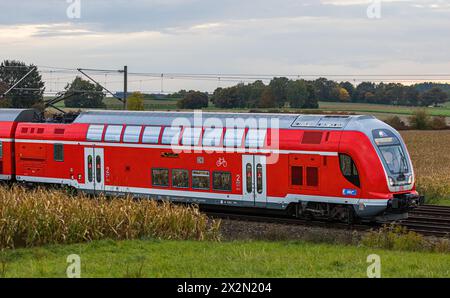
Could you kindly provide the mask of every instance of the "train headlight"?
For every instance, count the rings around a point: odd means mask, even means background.
[[[388,178],[390,186],[395,186],[395,182],[393,178],[391,177]]]
[[[408,178],[408,184],[412,184],[413,182],[413,175],[410,175]]]

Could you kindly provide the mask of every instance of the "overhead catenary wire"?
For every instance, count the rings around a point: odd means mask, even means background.
[[[260,74],[254,73],[217,73],[161,72],[140,72],[128,72],[130,88],[134,91],[147,92],[151,90],[156,93],[167,93],[176,86],[184,86],[184,82],[191,81],[194,83],[188,83],[188,87],[175,89],[193,89],[207,91],[211,91],[219,87],[225,87],[240,83],[250,83],[260,80],[267,84],[275,77],[284,77],[295,80],[300,79],[310,80],[323,77],[340,81],[349,81],[355,84],[366,81],[377,83],[382,82],[404,83],[409,84],[424,82],[446,83],[450,83],[450,74],[446,73],[410,73],[406,74],[396,73],[361,73],[357,74],[341,73],[303,73],[290,74],[274,73],[264,73]],[[64,87],[71,83],[76,76],[81,76],[77,68],[60,66],[42,65],[36,65],[38,72],[42,75],[45,85],[44,94],[55,94],[67,91]],[[97,68],[79,68],[87,72],[97,81],[101,82],[110,89],[111,93],[116,94],[122,89],[123,80],[117,79],[117,76],[123,76],[123,69]],[[0,66],[4,68],[17,69],[23,68],[28,70],[30,66]],[[43,90],[37,89],[24,88],[19,85],[14,90],[32,91]],[[159,80],[159,86],[156,85]]]

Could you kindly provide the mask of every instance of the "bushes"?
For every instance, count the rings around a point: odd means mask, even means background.
[[[409,126],[398,116],[392,116],[383,121],[397,130],[406,130],[410,129],[419,130],[443,130],[448,128],[446,121],[446,117],[441,116],[437,116],[431,117],[425,109],[419,109],[414,111],[412,115],[408,118]]]
[[[407,229],[403,227],[395,225],[387,225],[378,230],[370,232],[363,236],[361,241],[362,245],[369,247],[376,248],[386,249],[403,250],[408,250],[417,251],[422,250],[426,243],[426,242],[423,236],[411,231],[407,231]]]
[[[446,118],[442,116],[435,116],[437,117],[433,117],[430,123],[430,125],[431,129],[436,130],[443,130],[448,128],[446,121]]]
[[[365,234],[362,238],[360,244],[366,247],[384,249],[408,251],[428,251],[442,253],[448,253],[450,250],[450,241],[444,238],[440,239],[430,239],[411,231],[409,231],[404,227],[394,224],[386,225],[379,229]]]
[[[138,111],[143,111],[144,109],[144,97],[142,93],[138,92],[133,92],[131,96],[128,98],[126,103],[127,105],[127,110]]]
[[[401,117],[396,116],[392,116],[390,117],[384,121],[386,123],[394,128],[398,130],[407,130],[409,127],[405,124],[406,123],[399,118]]]
[[[209,240],[219,239],[219,222],[211,221],[196,208],[180,206],[167,203],[159,204],[152,200],[108,199],[104,197],[92,198],[82,195],[72,197],[61,191],[38,189],[30,191],[19,187],[8,188],[0,187],[0,248],[9,248],[60,243],[64,244],[103,239],[132,239],[145,238]]]
[[[188,91],[182,99],[177,102],[177,107],[181,109],[199,109],[208,107],[209,101],[208,94],[197,91]]]
[[[413,115],[410,116],[409,119],[410,126],[412,129],[425,130],[430,128],[430,117],[427,111],[423,109],[419,109],[419,110],[414,111]]]

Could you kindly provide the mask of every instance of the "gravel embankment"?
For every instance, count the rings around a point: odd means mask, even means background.
[[[222,219],[220,231],[225,241],[240,240],[264,240],[272,241],[295,240],[299,240],[317,242],[348,244],[358,243],[360,239],[365,232],[350,229],[334,229],[318,227],[297,225],[292,225],[272,223],[267,223],[244,221]]]

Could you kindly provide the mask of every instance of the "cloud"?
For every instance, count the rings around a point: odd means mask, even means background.
[[[67,4],[65,0],[45,0],[37,1],[26,0],[22,1],[1,1],[0,11],[7,11],[0,18],[0,50],[3,58],[15,58],[42,65],[115,69],[127,64],[131,71],[140,72],[235,73],[268,73],[313,74],[348,73],[352,74],[413,72],[446,73],[450,63],[450,34],[449,1],[427,0],[382,1],[382,17],[378,20],[367,19],[367,1],[351,0],[281,0],[277,1],[265,0],[158,0],[154,1],[132,0],[81,0],[81,19],[68,19],[66,15]],[[227,82],[185,81],[166,79],[163,86],[170,90],[196,88],[210,90]],[[161,89],[161,81],[136,76],[129,88]],[[111,89],[121,89],[121,83],[111,83]],[[65,83],[54,81],[53,89],[59,88]]]

